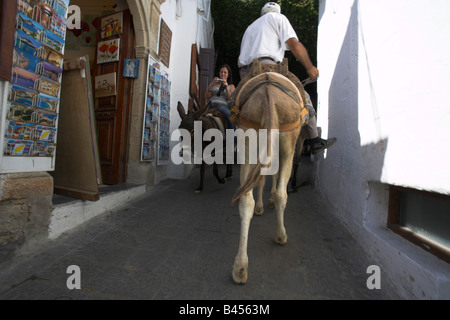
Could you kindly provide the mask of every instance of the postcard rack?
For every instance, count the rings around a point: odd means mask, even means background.
[[[66,31],[69,0],[17,0],[17,11],[15,40],[14,44],[12,78],[7,89],[7,101],[2,114],[2,131],[0,165],[0,172],[54,171],[61,84]]]
[[[147,72],[147,83],[145,99],[145,112],[144,116],[142,144],[141,161],[152,161],[156,160],[158,165],[167,164],[170,159],[170,93],[171,85],[168,74],[164,72],[160,64],[158,63],[149,56]]]

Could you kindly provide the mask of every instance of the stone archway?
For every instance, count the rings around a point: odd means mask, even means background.
[[[156,51],[159,31],[159,18],[161,14],[160,7],[166,0],[154,0],[150,1],[142,0],[127,0],[128,7],[133,17],[134,26],[136,35],[136,56],[139,58],[145,58],[144,56],[154,50]]]

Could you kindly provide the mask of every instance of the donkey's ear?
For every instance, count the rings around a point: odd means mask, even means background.
[[[178,112],[182,120],[184,120],[186,117],[186,112],[182,104],[180,103],[182,102],[178,102],[177,109]]]

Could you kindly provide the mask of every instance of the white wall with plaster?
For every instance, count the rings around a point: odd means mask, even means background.
[[[318,67],[320,71],[318,86],[318,124],[322,129],[322,137],[338,137],[338,143],[327,151],[316,163],[316,185],[335,213],[369,252],[373,258],[395,283],[403,296],[411,298],[450,298],[450,265],[429,254],[388,230],[386,226],[388,195],[388,185],[402,186],[450,195],[450,144],[447,139],[450,135],[450,91],[447,87],[450,76],[450,26],[447,15],[450,10],[450,2],[443,0],[430,2],[418,0],[375,1],[365,0],[321,0],[318,45]]]

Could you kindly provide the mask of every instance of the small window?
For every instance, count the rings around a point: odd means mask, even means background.
[[[388,228],[399,234],[410,241],[440,258],[450,264],[450,196],[410,189],[391,186],[389,200]]]

